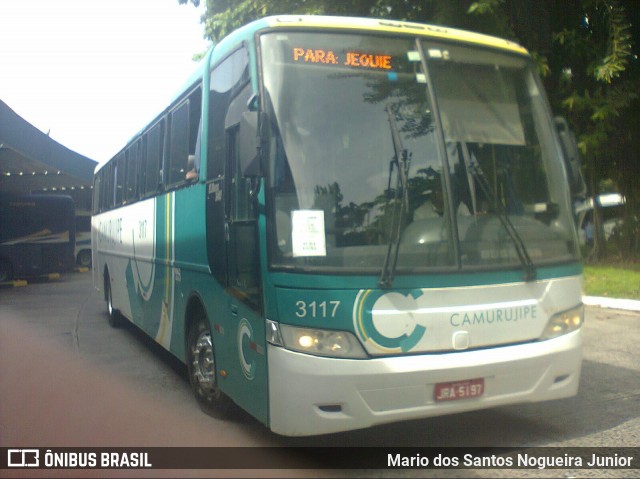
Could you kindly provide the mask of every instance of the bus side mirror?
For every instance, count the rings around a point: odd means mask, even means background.
[[[259,113],[256,111],[245,111],[242,115],[239,126],[238,136],[239,160],[241,171],[244,177],[258,177],[262,175],[262,171],[260,145],[260,141],[258,129],[258,121]]]
[[[574,133],[569,128],[566,119],[562,117],[555,117],[555,124],[560,140],[569,177],[570,188],[572,200],[584,199],[586,196],[586,185],[583,177],[581,168],[582,164],[582,159],[576,141]]]

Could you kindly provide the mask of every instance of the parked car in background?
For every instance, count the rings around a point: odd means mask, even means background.
[[[622,225],[624,214],[623,207],[624,209],[625,200],[623,196],[617,193],[610,193],[608,194],[602,194],[597,197],[597,203],[600,208],[605,240],[609,240],[616,229]],[[594,237],[594,221],[593,217],[594,203],[594,198],[590,198],[576,206],[576,214],[580,244],[584,245]]]

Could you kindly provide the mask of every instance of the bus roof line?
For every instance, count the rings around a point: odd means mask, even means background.
[[[304,15],[282,15],[263,18],[262,21],[266,21],[269,27],[276,28],[298,27],[319,28],[351,29],[384,32],[410,34],[418,36],[448,40],[460,41],[502,49],[528,55],[528,51],[520,45],[514,42],[497,37],[448,27],[409,22],[371,18],[341,17]]]

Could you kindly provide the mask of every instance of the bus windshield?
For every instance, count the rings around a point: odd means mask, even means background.
[[[523,258],[536,265],[577,260],[576,240],[564,171],[546,103],[528,58],[470,46],[366,34],[277,33],[264,34],[260,41],[265,112],[270,120],[268,195],[270,220],[270,260],[273,267],[332,272],[381,273],[392,255],[393,270],[403,274],[438,269],[523,267]]]

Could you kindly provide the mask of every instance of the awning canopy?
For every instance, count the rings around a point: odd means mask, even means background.
[[[66,192],[70,194],[75,191],[89,189],[92,184],[93,173],[97,162],[66,148],[30,124],[14,112],[7,104],[0,100],[0,193],[25,194],[40,192]]]

